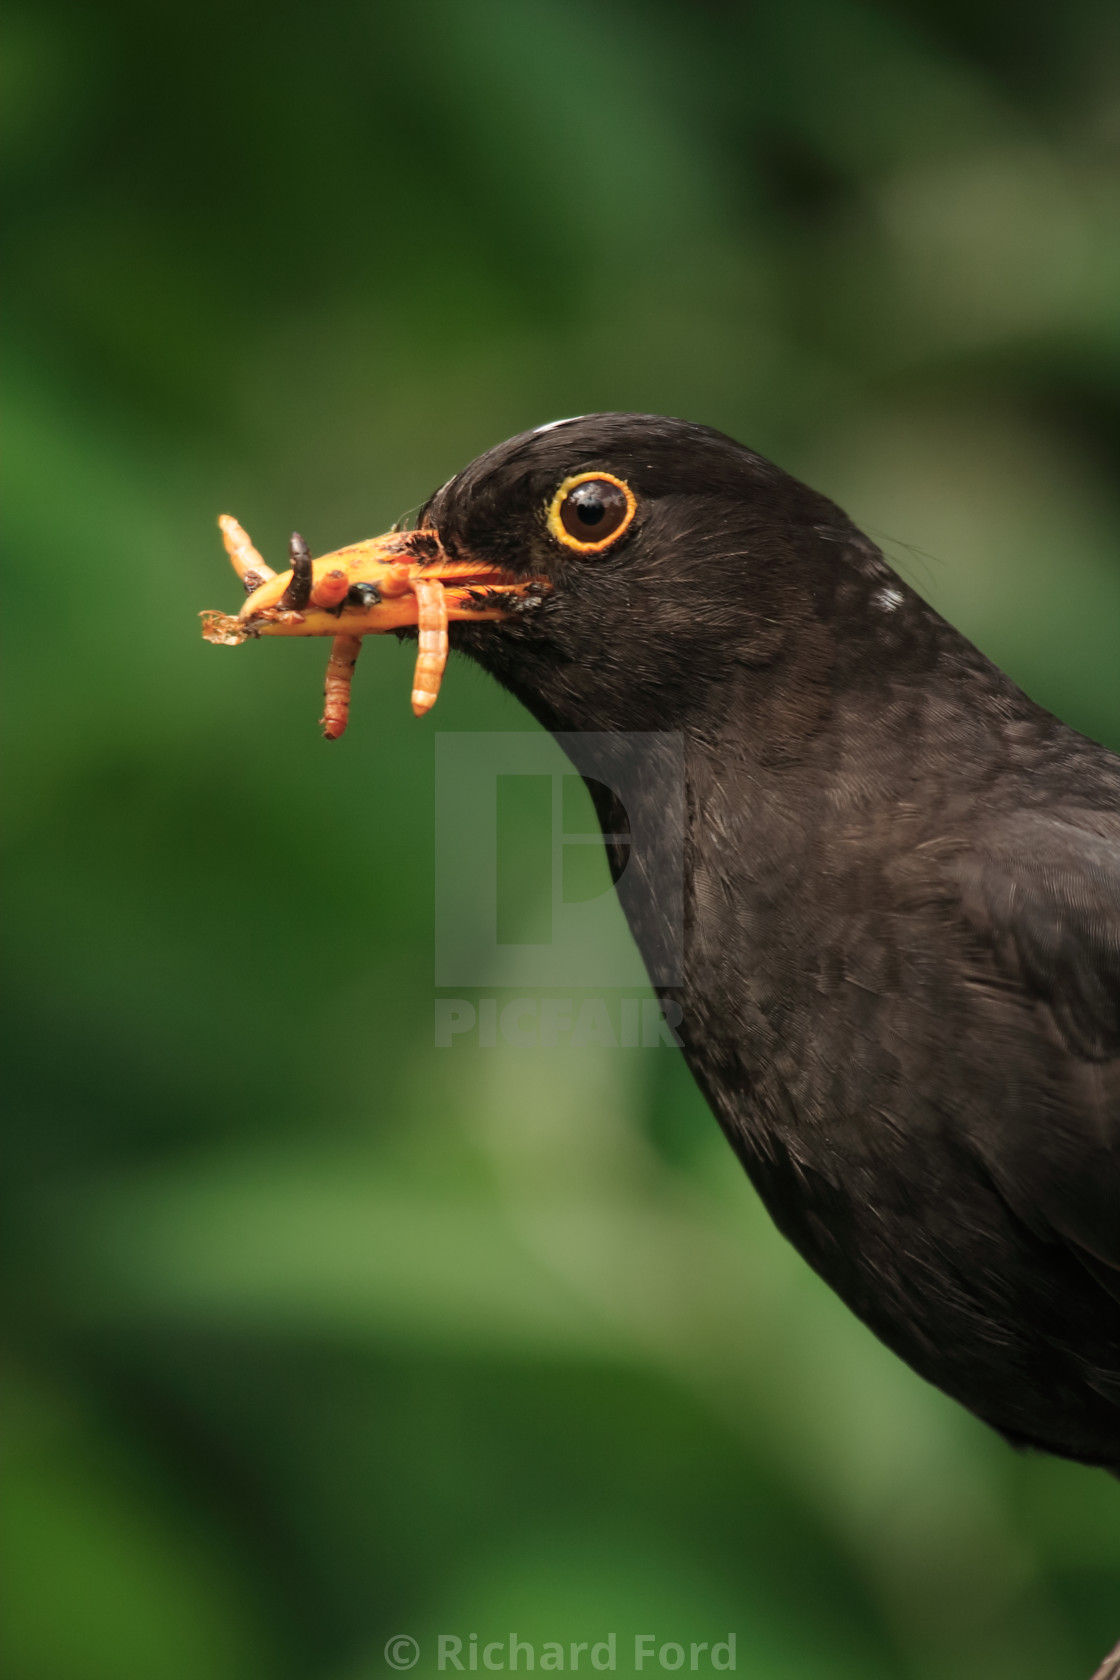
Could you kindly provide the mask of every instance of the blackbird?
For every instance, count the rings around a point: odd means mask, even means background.
[[[624,813],[601,780],[591,784],[627,919],[646,958],[665,941],[656,847],[659,813],[683,815],[684,934],[679,976],[658,989],[678,1006],[685,1057],[722,1128],[781,1231],[861,1319],[906,1362],[1013,1442],[1120,1472],[1120,760],[1039,707],[914,592],[837,506],[729,437],[703,426],[649,415],[599,414],[541,426],[485,453],[428,500],[416,528],[311,562],[301,549],[290,578],[249,570],[250,597],[233,633],[336,634],[340,642],[425,619],[407,584],[442,579],[449,593],[450,640],[517,696],[548,730],[644,738],[637,811]],[[648,752],[651,732],[683,741],[683,760]]]

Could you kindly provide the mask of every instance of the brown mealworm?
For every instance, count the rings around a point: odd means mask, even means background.
[[[339,634],[333,638],[326,670],[324,690],[325,705],[321,724],[325,738],[329,740],[338,740],[347,727],[353,671],[361,648],[361,638]]]

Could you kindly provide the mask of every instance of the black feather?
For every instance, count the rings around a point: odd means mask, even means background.
[[[1120,1469],[1120,761],[1040,709],[910,589],[837,507],[720,433],[655,417],[601,414],[515,438],[471,464],[423,510],[448,552],[553,582],[536,611],[498,623],[454,624],[451,636],[556,731],[640,732],[672,731],[684,739],[684,787],[651,759],[641,795],[654,815],[684,801],[688,824],[683,981],[662,991],[681,1005],[686,1055],[724,1130],[785,1234],[860,1316],[905,1360],[1016,1442]],[[619,543],[598,555],[576,555],[548,531],[545,513],[560,482],[586,469],[606,470],[630,483],[639,511]],[[646,958],[662,934],[655,872],[636,840],[612,859],[628,918]],[[623,832],[622,814],[601,789],[597,802],[605,832]]]

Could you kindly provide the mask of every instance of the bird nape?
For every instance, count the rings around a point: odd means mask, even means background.
[[[868,1326],[905,1361],[1015,1443],[1120,1471],[1120,760],[1045,712],[910,589],[838,507],[730,438],[703,426],[652,416],[600,413],[525,432],[483,455],[430,498],[415,528],[311,561],[297,542],[292,573],[275,578],[232,520],[225,523],[227,547],[250,592],[239,616],[207,615],[206,634],[223,642],[264,634],[333,636],[325,732],[341,734],[349,673],[362,636],[388,629],[420,637],[415,709],[434,703],[448,643],[484,666],[550,730],[638,737],[669,731],[683,742],[683,759],[646,756],[636,775],[648,816],[611,864],[642,955],[659,938],[657,871],[636,838],[671,811],[684,823],[684,932],[680,981],[658,988],[679,1007],[686,1057],[716,1116],[780,1229]],[[593,789],[605,834],[619,834],[626,819],[600,782]]]

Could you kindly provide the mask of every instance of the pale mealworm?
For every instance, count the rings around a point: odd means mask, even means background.
[[[254,546],[248,534],[232,516],[221,515],[218,521],[225,549],[248,594],[276,575],[267,564]]]
[[[448,619],[446,598],[443,584],[434,577],[414,576],[409,581],[417,601],[418,651],[411,697],[412,709],[417,717],[424,715],[436,703],[448,654]]]
[[[336,568],[329,571],[313,586],[309,600],[312,606],[329,610],[335,608],[344,601],[349,589],[349,575],[343,568]]]

